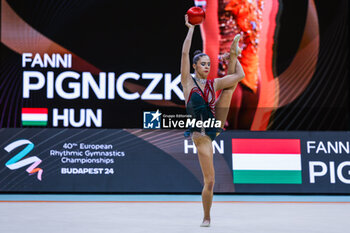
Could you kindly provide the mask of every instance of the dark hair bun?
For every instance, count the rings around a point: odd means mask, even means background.
[[[193,56],[195,56],[202,53],[202,51],[200,50],[196,50],[193,54]]]
[[[201,50],[196,50],[194,53],[192,61],[193,64],[197,64],[197,63],[201,57],[206,56],[208,55],[204,54]]]

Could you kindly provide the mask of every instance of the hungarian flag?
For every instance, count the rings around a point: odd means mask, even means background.
[[[232,152],[233,174],[233,183],[240,184],[301,184],[302,182],[301,164],[300,139],[232,139]]]
[[[47,126],[48,116],[48,109],[46,108],[22,108],[22,126]]]

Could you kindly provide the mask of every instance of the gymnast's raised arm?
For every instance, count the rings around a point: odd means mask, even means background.
[[[183,44],[181,62],[181,82],[184,87],[188,81],[189,80],[191,80],[190,67],[190,60],[189,55],[191,44],[192,39],[195,26],[190,24],[188,21],[188,17],[189,16],[185,15],[185,19],[186,25],[189,29],[187,35]]]

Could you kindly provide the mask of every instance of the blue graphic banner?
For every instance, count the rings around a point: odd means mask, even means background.
[[[183,130],[120,129],[116,130],[98,129],[0,129],[0,192],[50,192],[129,193],[201,193],[203,180],[195,146],[191,140],[183,137]],[[350,155],[349,132],[274,132],[224,131],[213,143],[214,162],[216,174],[215,193],[289,193],[350,194]],[[260,174],[258,180],[254,174]]]

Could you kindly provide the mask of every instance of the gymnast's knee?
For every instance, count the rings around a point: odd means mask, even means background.
[[[209,176],[211,177],[206,177],[204,181],[205,187],[207,190],[213,191],[214,186],[215,182],[215,177],[213,176]]]

